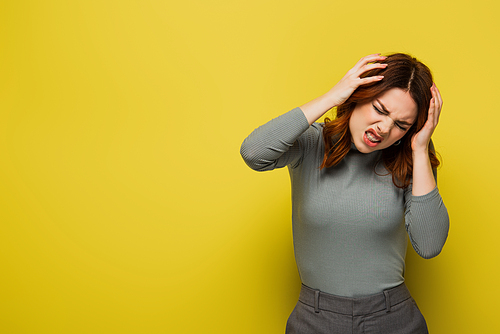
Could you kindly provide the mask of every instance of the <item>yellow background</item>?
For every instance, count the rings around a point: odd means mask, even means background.
[[[294,261],[291,234],[290,186],[286,169],[259,174],[248,169],[238,153],[241,142],[255,127],[326,92],[363,56],[370,53],[410,52],[431,68],[445,101],[440,123],[433,139],[444,161],[439,173],[439,187],[451,217],[451,230],[442,254],[433,260],[421,260],[410,247],[407,256],[407,282],[433,333],[491,333],[497,330],[495,318],[499,311],[498,265],[500,260],[498,202],[499,53],[499,6],[497,1],[326,1],[259,0],[242,2],[222,0],[206,1],[61,1],[0,1],[0,333],[283,333],[285,322],[297,299],[300,283]]]

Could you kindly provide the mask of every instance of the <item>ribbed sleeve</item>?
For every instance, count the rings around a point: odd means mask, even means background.
[[[408,188],[405,195],[406,199],[405,226],[413,247],[418,254],[424,258],[428,259],[437,256],[441,251],[447,238],[449,229],[449,218],[447,210],[440,195],[437,187],[427,194],[420,196],[413,196],[411,193],[411,187]]]
[[[243,141],[240,152],[244,160],[249,167],[257,171],[265,171],[283,167],[289,164],[297,164],[302,157],[303,152],[299,143],[295,143],[299,137],[309,128],[309,124],[301,109],[297,107],[257,128]]]

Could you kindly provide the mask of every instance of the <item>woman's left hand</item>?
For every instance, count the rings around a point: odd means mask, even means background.
[[[428,113],[428,118],[422,129],[412,137],[411,146],[413,151],[427,150],[432,134],[438,123],[443,103],[443,101],[439,91],[434,82],[430,89],[432,96]]]

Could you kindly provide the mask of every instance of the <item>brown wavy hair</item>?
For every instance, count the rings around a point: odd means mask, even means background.
[[[430,89],[433,83],[432,74],[428,67],[410,55],[400,53],[396,53],[387,56],[381,63],[388,63],[387,67],[383,69],[374,69],[363,73],[362,77],[383,75],[385,79],[370,84],[359,86],[349,98],[341,105],[337,107],[335,120],[325,119],[323,134],[325,148],[324,158],[320,169],[336,166],[347,154],[351,147],[351,134],[349,128],[349,120],[356,105],[369,102],[381,94],[393,88],[398,88],[408,92],[417,105],[417,119],[401,140],[400,144],[396,146],[391,146],[383,150],[381,159],[385,167],[392,176],[393,184],[399,188],[406,188],[410,185],[413,170],[411,140],[412,136],[421,130],[427,120],[429,107],[432,96]],[[429,148],[429,156],[432,168],[436,168],[440,163],[433,151]]]

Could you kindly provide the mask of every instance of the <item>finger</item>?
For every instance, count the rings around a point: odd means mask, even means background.
[[[426,123],[425,123],[424,127],[428,125],[429,126],[432,128],[435,127],[436,121],[436,101],[434,96],[433,96],[430,101],[429,104],[428,114]]]
[[[429,122],[433,123],[434,119],[435,109],[435,100],[434,96],[433,96],[430,101],[429,106],[427,122]]]
[[[438,102],[436,98],[436,96],[434,96],[431,100],[431,105],[429,111],[428,120],[431,121],[433,128],[434,128],[437,126],[439,119],[440,110],[438,106]]]
[[[382,80],[385,77],[381,76],[370,76],[372,77],[368,77],[360,79],[359,80],[359,85],[365,85],[374,82]]]
[[[436,110],[435,115],[435,120],[437,126],[437,122],[438,123],[442,107],[442,99],[440,94],[439,91],[435,85],[436,84],[433,84],[432,94],[435,102],[435,106]]]
[[[442,103],[442,99],[440,94],[439,91],[434,83],[433,84],[431,87],[431,92],[432,96],[436,99],[436,102],[439,108],[441,108]]]
[[[380,53],[376,54],[372,54],[364,57],[359,60],[354,67],[356,71],[360,69],[363,66],[371,62],[373,62],[379,60],[384,60],[388,57],[382,56],[381,57]]]
[[[363,64],[369,62],[371,60],[376,59],[382,57],[380,53],[375,53],[377,54],[371,54],[363,57],[356,63],[360,63]]]
[[[367,64],[361,67],[356,73],[356,74],[358,77],[362,75],[364,73],[373,69],[377,69],[378,68],[382,69],[386,68],[388,64],[382,63],[373,63],[371,64]]]
[[[436,92],[436,96],[437,95],[440,108],[442,108],[443,102],[443,100],[439,90],[435,84],[434,82],[434,88]]]

